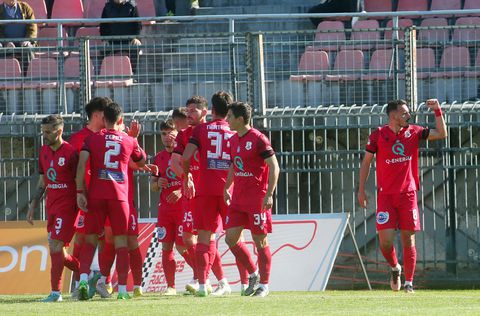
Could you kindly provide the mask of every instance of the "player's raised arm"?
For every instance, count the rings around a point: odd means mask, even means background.
[[[427,139],[430,140],[437,140],[447,138],[448,134],[445,121],[442,112],[439,102],[437,99],[430,99],[426,101],[426,103],[429,108],[434,111],[436,120],[436,128],[431,130],[430,129],[429,135]]]
[[[368,203],[368,201],[365,192],[365,185],[370,173],[370,168],[372,160],[373,162],[374,155],[373,153],[366,151],[361,165],[359,177],[359,181],[358,200],[361,206],[365,208],[367,207]]]
[[[83,150],[80,152],[79,159],[77,169],[76,177],[77,197],[77,204],[79,208],[88,213],[87,206],[86,192],[85,177],[85,171],[87,162],[89,158],[90,154],[87,150]]]
[[[32,197],[29,203],[29,206],[27,214],[26,219],[29,224],[33,225],[33,221],[35,209],[37,208],[46,190],[46,188],[44,180],[43,175],[40,174],[39,180],[38,180],[35,193]]]
[[[273,204],[273,194],[277,184],[279,176],[280,170],[278,163],[278,162],[275,155],[273,155],[265,159],[265,163],[267,164],[269,168],[268,185],[266,194],[264,198],[262,208],[266,210],[272,208]]]

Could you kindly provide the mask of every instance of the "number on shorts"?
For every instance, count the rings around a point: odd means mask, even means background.
[[[108,149],[105,153],[104,160],[104,164],[107,168],[112,169],[117,169],[119,164],[119,162],[118,161],[112,162],[111,159],[119,155],[120,153],[121,146],[119,143],[112,141],[106,141],[106,148]]]
[[[182,237],[183,235],[183,227],[184,226],[180,225],[178,227],[178,236]]]
[[[261,225],[266,222],[266,213],[261,213],[259,214],[254,214],[254,225],[258,226]]]
[[[57,230],[60,230],[62,228],[62,224],[63,222],[62,218],[56,218],[56,223],[54,228]]]
[[[184,221],[184,223],[189,222],[193,222],[193,219],[191,211],[184,213],[183,223]]]

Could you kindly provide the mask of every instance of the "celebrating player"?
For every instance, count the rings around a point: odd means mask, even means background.
[[[272,232],[271,210],[273,203],[273,194],[279,177],[279,166],[274,152],[267,137],[250,125],[252,108],[247,103],[239,102],[230,103],[227,119],[231,130],[238,132],[230,140],[230,157],[232,162],[225,185],[224,192],[225,203],[229,206],[226,228],[226,242],[234,255],[247,269],[250,274],[248,288],[244,291],[245,296],[252,296],[264,297],[268,295],[269,291],[268,285],[271,267],[271,254],[267,234]],[[241,233],[245,227],[250,230],[257,249],[259,273],[245,245],[240,239]],[[233,183],[233,193],[229,193]]]
[[[30,201],[26,220],[33,225],[34,213],[45,191],[47,192],[46,204],[47,214],[47,225],[49,246],[51,261],[51,294],[42,302],[53,302],[62,301],[61,291],[61,279],[64,266],[78,273],[79,265],[77,258],[68,254],[65,249],[71,240],[75,232],[75,220],[77,216],[75,177],[78,159],[78,153],[74,147],[62,139],[64,124],[61,115],[51,115],[42,119],[41,126],[44,143],[40,150],[39,161],[39,171],[40,175],[36,193]]]
[[[145,163],[145,156],[136,139],[129,136],[122,132],[123,126],[122,108],[117,103],[111,103],[105,107],[104,116],[106,129],[88,137],[80,154],[77,172],[77,202],[79,207],[86,212],[85,227],[87,235],[80,259],[80,273],[79,298],[83,300],[88,299],[88,276],[89,266],[94,254],[99,235],[102,233],[106,217],[108,217],[112,228],[117,259],[117,270],[119,281],[117,299],[130,299],[126,287],[129,266],[128,239],[129,202],[128,197],[128,165],[131,158],[141,168]],[[89,159],[92,175],[88,193],[85,189],[85,166]]]
[[[393,243],[396,229],[400,229],[400,233],[404,256],[405,281],[404,290],[408,293],[413,293],[413,280],[416,262],[415,231],[420,230],[420,215],[418,209],[417,192],[419,188],[418,165],[418,155],[419,141],[443,139],[447,137],[447,130],[438,99],[429,99],[426,103],[429,108],[434,111],[436,119],[436,129],[430,129],[408,123],[411,117],[409,109],[405,101],[401,100],[390,101],[387,106],[388,124],[378,128],[370,134],[360,172],[358,200],[362,207],[367,207],[367,197],[365,193],[365,184],[369,176],[371,163],[376,153],[377,202],[376,219],[376,226],[379,236],[381,251],[391,268],[391,274],[390,285],[393,291],[399,291],[401,287],[401,270]]]

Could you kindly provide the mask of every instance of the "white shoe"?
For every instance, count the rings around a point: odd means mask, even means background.
[[[391,289],[394,291],[399,291],[401,287],[401,274],[402,270],[400,265],[396,265],[398,266],[396,268],[391,270],[390,285]]]
[[[168,287],[163,294],[165,296],[173,296],[177,295],[176,290],[175,288],[169,287]]]
[[[229,282],[219,282],[216,289],[212,293],[211,295],[214,296],[219,296],[230,295],[231,293],[231,288],[228,283]]]
[[[199,285],[198,280],[193,280],[188,283],[187,283],[185,287],[186,291],[192,294],[193,295],[195,295],[199,288]]]
[[[206,289],[208,294],[211,294],[213,292],[213,288],[209,279],[207,279],[205,285]]]

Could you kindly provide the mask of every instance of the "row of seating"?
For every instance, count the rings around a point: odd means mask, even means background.
[[[390,47],[393,33],[393,30],[385,30],[383,37],[379,28],[379,22],[376,20],[360,20],[353,25],[350,40],[351,42],[347,41],[347,31],[346,33],[343,21],[323,21],[318,25],[313,45],[307,47],[307,50],[313,50],[336,51],[340,49],[357,49],[366,50],[375,48],[381,48]],[[476,41],[480,41],[480,28],[475,26],[480,26],[480,17],[461,17],[456,20],[455,26],[459,26],[459,28],[454,28],[450,37],[447,18],[428,18],[423,20],[420,25],[420,29],[418,33],[419,46],[425,46],[434,45],[450,41],[459,42],[464,42],[471,46],[478,44]],[[405,28],[413,25],[412,19],[399,19],[398,23],[400,28]],[[398,36],[401,41],[404,37],[404,31],[398,30]],[[387,24],[387,28],[393,28],[393,21],[389,20]]]
[[[480,9],[480,0],[465,0],[462,7],[462,0],[403,0],[392,1],[388,0],[365,0],[365,10],[368,12],[379,12],[402,11],[415,11],[442,10],[449,11],[447,10],[476,9]],[[410,17],[413,18],[419,18],[418,14]],[[384,19],[384,17],[379,17],[376,19]],[[394,8],[394,3],[397,3],[396,8]],[[452,16],[447,14],[441,16]]]
[[[378,49],[372,53],[367,67],[366,68],[364,52],[360,50],[342,50],[338,52],[333,63],[333,67],[331,67],[330,55],[325,51],[306,51],[301,57],[298,68],[300,75],[291,75],[290,80],[295,81],[323,80],[330,81],[375,80],[390,80],[394,78],[393,68],[394,62],[392,49]],[[463,46],[449,46],[444,49],[439,62],[435,55],[435,50],[432,48],[421,48],[417,49],[416,63],[418,79],[437,78],[470,77],[476,77],[480,76],[480,52],[479,50],[472,65],[469,49]],[[404,69],[400,69],[400,77],[404,77]]]
[[[56,0],[53,5],[51,17],[53,19],[72,19],[95,18],[100,18],[106,1],[96,0]],[[155,8],[153,0],[143,0],[135,2],[138,8],[139,16],[144,17],[148,17],[155,16]],[[29,5],[33,8],[36,19],[47,19],[47,9],[44,0],[28,0]]]

